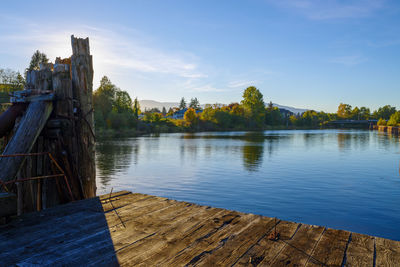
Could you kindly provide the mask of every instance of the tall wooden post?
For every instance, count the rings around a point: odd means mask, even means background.
[[[73,162],[78,168],[78,175],[82,185],[83,193],[85,198],[94,197],[96,194],[96,183],[95,178],[96,174],[95,165],[95,147],[94,124],[93,105],[92,101],[93,85],[93,68],[92,57],[90,54],[89,39],[75,38],[72,34],[71,41],[73,54],[71,58],[71,71],[73,94],[75,100],[77,100],[77,104],[75,107],[76,114],[78,118],[76,122],[77,146],[77,162]]]

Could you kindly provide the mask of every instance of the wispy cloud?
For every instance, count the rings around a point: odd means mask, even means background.
[[[366,62],[368,59],[366,57],[358,55],[354,55],[350,56],[347,56],[337,57],[330,60],[331,63],[335,63],[344,65],[348,66],[352,66],[360,64]]]
[[[194,54],[184,51],[165,51],[148,38],[132,29],[125,28],[122,26],[111,29],[98,28],[87,25],[71,25],[64,27],[38,25],[31,23],[25,23],[23,19],[14,19],[13,25],[16,29],[0,36],[0,48],[9,47],[8,53],[13,54],[11,47],[19,46],[13,53],[24,54],[28,59],[32,54],[34,49],[38,49],[45,52],[52,61],[56,56],[69,57],[71,53],[70,42],[70,35],[73,34],[78,37],[90,37],[91,52],[94,56],[95,74],[124,73],[132,72],[146,74],[167,75],[183,79],[199,79],[208,77],[204,70],[200,70],[199,64],[199,60]],[[6,18],[0,16],[0,22]]]
[[[224,92],[228,91],[226,89],[218,88],[217,88],[210,84],[205,84],[207,85],[198,86],[194,86],[188,89],[191,91],[196,92],[202,92],[200,93],[207,92]]]
[[[360,18],[367,17],[371,15],[376,11],[384,7],[386,0],[350,0],[346,1],[334,0],[291,0],[269,1],[269,2],[279,6],[280,7],[290,9],[300,13],[311,19],[316,20],[343,19]]]
[[[258,82],[257,81],[253,81],[237,80],[239,81],[235,81],[229,82],[228,87],[233,88],[243,87],[247,87],[253,85],[254,85]]]

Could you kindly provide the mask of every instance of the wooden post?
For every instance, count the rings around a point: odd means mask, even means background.
[[[70,62],[57,58],[53,73],[53,89],[56,96],[56,103],[54,113],[52,117],[53,122],[61,128],[61,133],[58,137],[56,148],[57,152],[54,156],[56,157],[58,163],[62,165],[63,169],[66,174],[74,196],[74,199],[83,199],[82,182],[78,177],[80,177],[78,170],[78,166],[74,163],[79,162],[78,157],[79,153],[78,151],[77,136],[74,109],[74,104],[72,82],[70,72]],[[68,62],[65,64],[61,63],[63,62]]]
[[[84,197],[87,198],[96,196],[95,167],[95,147],[94,122],[92,98],[93,88],[93,68],[92,57],[90,54],[89,39],[75,38],[72,34],[71,41],[73,54],[71,58],[71,72],[73,92],[74,99],[77,100],[76,113],[78,118],[76,122],[77,148],[77,161],[73,164],[78,167],[78,172],[79,178],[82,183]]]

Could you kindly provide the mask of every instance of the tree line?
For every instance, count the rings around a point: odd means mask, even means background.
[[[108,79],[104,77],[99,88],[94,93],[96,127],[100,128],[119,129],[132,127],[142,132],[161,132],[194,131],[237,130],[249,130],[281,128],[314,128],[323,126],[328,122],[336,120],[369,120],[374,119],[384,121],[389,125],[398,125],[400,121],[400,111],[389,105],[384,106],[372,112],[366,107],[353,107],[348,104],[340,104],[336,113],[326,113],[322,111],[308,110],[301,114],[295,114],[287,110],[277,108],[271,102],[265,104],[263,95],[254,85],[245,89],[240,103],[232,103],[228,105],[215,104],[206,106],[202,108],[197,98],[192,98],[188,104],[183,97],[180,101],[178,107],[171,108],[167,111],[164,106],[161,111],[155,108],[141,112],[136,98],[133,104],[127,92],[118,90]],[[173,119],[173,114],[179,111],[185,111],[183,119]]]

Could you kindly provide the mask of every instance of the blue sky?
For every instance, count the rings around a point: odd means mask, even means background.
[[[250,85],[254,85],[262,91],[265,101],[298,107],[334,112],[341,101],[356,106],[367,106],[373,109],[386,104],[400,108],[400,2],[387,0],[342,1],[336,0],[304,0],[194,1],[157,1],[3,1],[0,13],[0,67],[23,71],[27,66],[33,52],[37,49],[46,53],[52,61],[58,56],[68,57],[71,53],[70,35],[90,38],[95,70],[94,86],[98,86],[101,77],[106,74],[118,87],[141,99],[178,102],[182,96],[186,98],[197,97],[201,103],[229,103],[241,100],[243,90]]]

